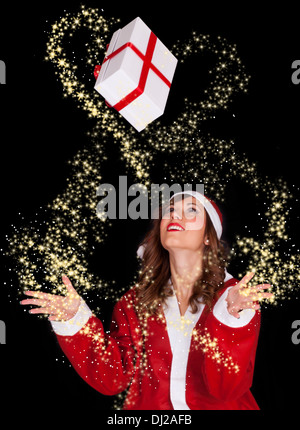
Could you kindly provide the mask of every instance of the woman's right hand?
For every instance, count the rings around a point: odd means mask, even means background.
[[[66,287],[67,291],[67,295],[65,296],[56,295],[35,291],[25,291],[24,293],[29,296],[31,296],[34,298],[22,300],[21,303],[23,305],[37,305],[38,307],[30,310],[29,312],[32,314],[49,314],[49,321],[66,321],[74,317],[78,310],[80,305],[81,298],[73,287],[71,282],[67,276],[63,275],[62,280]]]

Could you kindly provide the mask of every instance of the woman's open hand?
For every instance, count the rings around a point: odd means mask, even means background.
[[[49,321],[66,321],[74,317],[77,312],[78,311],[81,299],[80,297],[72,285],[71,281],[69,280],[67,276],[63,275],[62,280],[66,287],[67,291],[67,295],[65,296],[56,295],[35,291],[25,291],[25,294],[34,298],[22,300],[21,303],[23,305],[37,305],[38,307],[30,310],[29,312],[32,314],[49,314]]]
[[[247,285],[248,283],[253,277],[255,273],[251,272],[244,276],[240,282],[231,288],[226,299],[228,304],[227,307],[229,313],[236,318],[240,318],[239,311],[246,309],[253,309],[255,310],[260,309],[260,305],[257,302],[262,299],[267,298],[272,298],[275,296],[271,293],[260,292],[262,290],[271,288],[271,284],[264,284],[258,285],[251,287]]]

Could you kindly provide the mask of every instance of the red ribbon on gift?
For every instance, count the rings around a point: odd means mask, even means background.
[[[160,79],[170,88],[171,84],[169,80],[161,73],[157,67],[153,65],[152,60],[153,55],[157,39],[157,37],[151,32],[148,43],[145,55],[134,45],[130,42],[126,43],[109,55],[104,59],[103,64],[115,56],[128,47],[130,47],[143,61],[143,66],[141,72],[140,79],[137,88],[130,93],[113,106],[118,112],[128,105],[137,98],[143,93],[146,85],[148,74],[150,69],[157,74]],[[99,75],[100,68],[98,72]]]
[[[101,69],[101,65],[96,65],[94,69],[94,75],[95,79],[97,79]]]

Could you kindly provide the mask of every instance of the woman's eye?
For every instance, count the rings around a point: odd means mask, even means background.
[[[172,212],[173,212],[174,208],[173,207],[169,207],[169,208],[164,209],[163,214],[163,216],[168,214]]]
[[[199,211],[197,208],[190,207],[185,210],[185,214],[186,218],[189,218],[190,219],[195,217],[199,215],[200,212]]]

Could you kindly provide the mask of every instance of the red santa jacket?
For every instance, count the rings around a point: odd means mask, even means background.
[[[150,316],[141,322],[135,310],[136,300],[135,288],[131,288],[116,304],[113,312],[110,333],[106,334],[100,320],[94,316],[90,317],[87,323],[73,336],[57,336],[58,341],[65,354],[79,375],[94,388],[105,395],[114,395],[128,389],[123,409],[142,410],[169,410],[173,409],[170,393],[172,354],[165,318],[162,313],[155,317]],[[250,391],[253,376],[255,357],[260,325],[260,313],[256,312],[250,322],[246,326],[233,328],[220,322],[211,311],[205,307],[193,330],[186,370],[186,390],[185,397],[188,408],[196,410],[225,410],[230,409],[241,410],[259,409]],[[226,282],[218,297],[228,288],[239,281],[233,278]]]

